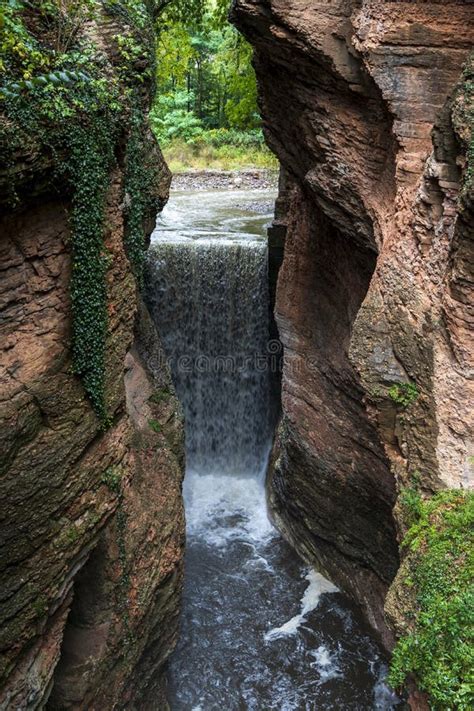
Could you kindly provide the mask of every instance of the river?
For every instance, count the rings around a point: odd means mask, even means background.
[[[147,297],[171,364],[176,389],[185,411],[187,468],[184,489],[187,524],[186,568],[180,642],[168,665],[169,701],[172,711],[206,711],[387,710],[397,707],[397,699],[385,685],[386,663],[382,652],[351,601],[328,580],[304,564],[273,527],[267,514],[264,481],[272,438],[268,372],[268,304],[266,224],[270,221],[274,194],[270,190],[174,191],[153,232],[147,267]]]

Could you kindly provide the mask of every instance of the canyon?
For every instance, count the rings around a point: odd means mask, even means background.
[[[315,566],[359,606],[387,652],[410,626],[405,614],[409,603],[400,544],[407,527],[399,494],[414,483],[426,496],[444,488],[472,489],[472,240],[472,68],[473,8],[468,1],[234,0],[230,19],[253,45],[261,114],[267,141],[282,165],[275,219],[269,231],[270,295],[275,310],[269,336],[283,344],[283,369],[271,385],[282,405],[266,483],[271,514],[278,529],[307,564]],[[73,322],[70,287],[73,264],[71,189],[55,177],[51,154],[28,141],[0,171],[0,256],[2,313],[1,476],[0,709],[166,709],[166,663],[176,644],[183,583],[185,528],[182,488],[184,473],[184,421],[159,333],[125,247],[131,197],[127,190],[126,144],[134,123],[122,125],[106,195],[103,252],[107,254],[106,288],[105,397],[109,419],[104,427],[74,370],[71,349]],[[140,218],[147,240],[169,195],[171,176],[145,118],[141,139],[152,196]],[[108,62],[105,76],[123,82],[115,37],[124,30],[118,19],[105,18],[86,30],[97,39]],[[150,106],[153,87],[145,81],[139,88],[144,117]],[[411,687],[409,701],[413,709],[426,709],[426,699]]]

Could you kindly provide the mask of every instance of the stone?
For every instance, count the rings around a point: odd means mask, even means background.
[[[70,196],[66,186],[53,185],[48,176],[48,157],[36,156],[25,172],[0,172],[2,194],[7,180],[25,180],[16,208],[3,206],[0,218],[1,322],[0,368],[2,387],[0,398],[1,475],[0,560],[0,709],[95,709],[140,708],[145,686],[153,679],[156,699],[163,697],[163,666],[177,639],[184,547],[184,518],[181,487],[184,472],[183,421],[167,369],[154,370],[147,360],[162,347],[144,308],[139,302],[137,285],[124,249],[124,165],[122,156],[111,173],[106,205],[104,242],[110,259],[107,277],[108,332],[106,346],[106,400],[112,423],[104,432],[77,376],[73,375],[71,359],[71,311],[69,284],[71,271]],[[167,200],[171,176],[156,143],[148,130],[146,156],[155,177],[152,187],[155,206],[162,207]],[[106,53],[110,48],[108,34],[118,28],[98,26],[94,30]],[[156,208],[152,205],[143,225],[149,235],[155,224]],[[165,401],[152,402],[154,390],[165,385],[168,395]],[[164,424],[159,434],[149,424],[156,418]],[[23,187],[31,183],[37,187],[30,193]]]
[[[469,455],[472,444],[472,385],[468,347],[472,320],[472,187],[459,188],[466,179],[466,154],[470,138],[462,71],[472,45],[472,6],[460,0],[396,2],[373,0],[335,0],[329,3],[300,0],[234,0],[231,19],[253,45],[265,135],[287,178],[277,222],[286,226],[284,255],[276,292],[275,316],[284,350],[282,386],[282,417],[268,485],[276,523],[305,559],[319,567],[358,602],[388,648],[393,645],[396,625],[384,615],[384,602],[399,565],[398,544],[404,529],[395,503],[398,493],[416,477],[425,494],[444,486],[473,486]],[[417,397],[404,409],[390,398],[390,386],[402,382],[415,384]]]

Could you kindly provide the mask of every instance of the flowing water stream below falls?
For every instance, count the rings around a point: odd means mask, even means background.
[[[266,223],[271,219],[272,191],[175,192],[159,219],[148,258],[147,293],[185,413],[187,469],[184,490],[187,521],[186,571],[180,642],[169,663],[169,700],[172,711],[366,710],[395,708],[397,701],[383,683],[386,669],[383,656],[351,602],[320,574],[306,567],[273,527],[267,516],[264,479],[271,439],[268,364],[268,297]]]

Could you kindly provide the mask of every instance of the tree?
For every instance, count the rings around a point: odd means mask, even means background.
[[[167,5],[162,14],[157,53],[157,74],[158,96],[154,112],[155,125],[168,126],[167,135],[169,135],[169,120],[163,112],[172,112],[185,133],[189,134],[188,128],[192,126],[197,129],[198,123],[183,121],[182,111],[193,113],[204,129],[224,128],[243,130],[255,130],[260,124],[256,99],[257,95],[255,74],[251,64],[251,48],[242,36],[225,20],[229,0],[201,0],[195,5],[184,4],[181,0],[175,0]],[[188,99],[183,103],[184,95]]]
[[[221,28],[226,24],[228,13],[230,8],[231,0],[152,0],[154,7],[154,11],[155,17],[164,17],[168,20],[174,22],[180,22],[186,24],[193,23],[199,23],[205,14],[211,12],[215,26]]]

